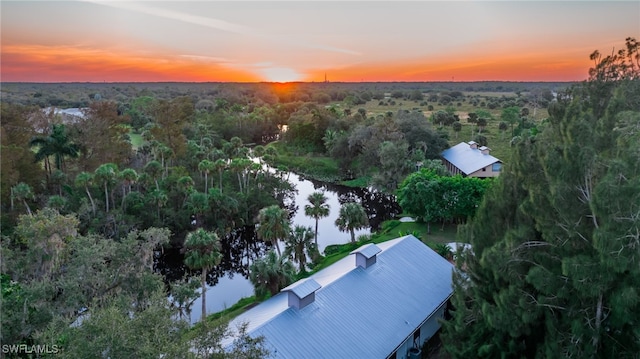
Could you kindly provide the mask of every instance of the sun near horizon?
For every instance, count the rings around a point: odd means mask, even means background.
[[[360,64],[344,68],[323,68],[315,70],[298,70],[292,67],[282,67],[264,66],[243,68],[183,58],[152,56],[147,57],[103,51],[72,48],[62,48],[3,46],[2,51],[2,82],[271,82],[276,83],[299,82],[407,82],[467,82],[490,81],[541,82],[572,82],[586,79],[591,64],[587,53],[564,58],[557,57],[552,61],[542,61],[551,56],[542,54],[524,58],[508,58],[504,56],[466,62],[462,59],[436,62],[428,59],[377,64]]]
[[[595,49],[605,53],[623,48],[626,37],[640,38],[640,1],[542,2],[528,1],[506,2],[475,1],[355,2],[270,2],[186,1],[176,2],[154,1],[111,1],[97,0],[55,1],[2,1],[1,9],[0,81],[6,82],[322,82],[327,78],[330,82],[543,81],[580,81],[586,79],[591,62],[588,57]]]

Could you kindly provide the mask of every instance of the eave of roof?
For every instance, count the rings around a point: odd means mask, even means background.
[[[377,263],[367,269],[356,267],[354,258],[350,255],[311,277],[322,287],[316,291],[315,301],[302,309],[288,308],[286,293],[281,293],[244,313],[232,322],[232,326],[244,322],[248,322],[248,333],[253,336],[264,335],[267,344],[277,357],[290,358],[312,357],[320,355],[324,357],[386,357],[452,294],[451,276],[453,268],[451,264],[413,236],[407,236],[376,245],[382,250],[377,256]]]
[[[471,148],[468,143],[462,142],[442,152],[442,157],[467,175],[468,175],[490,165],[497,162],[501,162],[499,159],[489,154],[484,154],[478,149]]]

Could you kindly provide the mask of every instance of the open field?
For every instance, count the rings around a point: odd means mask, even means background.
[[[400,99],[372,100],[362,105],[355,105],[352,111],[362,108],[366,110],[367,117],[372,116],[383,115],[389,111],[395,113],[400,110],[421,110],[429,120],[432,113],[452,107],[455,109],[455,114],[459,116],[462,127],[460,133],[455,133],[450,125],[441,129],[449,134],[449,144],[452,146],[464,141],[471,141],[478,132],[478,128],[475,124],[467,122],[468,113],[480,110],[488,111],[492,116],[481,134],[487,138],[488,145],[491,149],[491,154],[505,162],[509,160],[510,152],[511,128],[503,133],[499,129],[502,107],[492,109],[472,105],[467,96],[480,96],[485,102],[493,98],[517,98],[515,93],[490,92],[476,93],[467,93],[464,101],[456,102],[448,106],[428,101],[413,101]],[[549,116],[546,108],[538,108],[534,109],[530,106],[526,106],[530,112],[528,118],[538,124]],[[429,105],[433,106],[432,110],[427,109]],[[381,101],[386,104],[380,106]]]

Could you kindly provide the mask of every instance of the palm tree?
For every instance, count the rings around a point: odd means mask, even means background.
[[[200,161],[198,165],[198,170],[204,174],[205,180],[205,188],[204,192],[207,193],[208,191],[208,177],[209,173],[215,169],[215,163],[206,159],[205,159],[201,161]]]
[[[229,167],[231,171],[236,173],[238,181],[239,187],[239,191],[242,195],[243,191],[243,187],[245,187],[245,191],[248,183],[246,182],[247,171],[250,167],[252,163],[251,160],[244,158],[233,158],[229,164]]]
[[[29,216],[33,216],[31,210],[26,200],[28,199],[32,199],[35,197],[32,188],[27,183],[21,182],[11,188],[11,198],[22,202],[26,209]]]
[[[184,195],[183,202],[183,207],[186,203],[187,199],[189,196],[194,190],[194,182],[193,180],[190,176],[186,175],[188,176],[183,176],[178,179],[177,181],[177,185],[179,192],[180,192]]]
[[[157,217],[159,221],[161,221],[160,210],[167,202],[168,198],[167,194],[163,190],[159,189],[153,189],[149,194],[150,197],[152,202],[156,205],[157,209]]]
[[[277,149],[273,146],[271,145],[269,145],[265,147],[264,159],[268,162],[274,160],[278,155]]]
[[[79,146],[70,142],[65,130],[65,126],[62,124],[54,124],[50,135],[45,137],[36,137],[32,138],[29,144],[32,147],[38,146],[39,148],[35,156],[37,161],[44,160],[47,173],[51,174],[51,167],[49,163],[49,157],[54,155],[56,168],[60,170],[64,170],[64,158],[66,157],[77,158],[79,153]]]
[[[222,194],[222,189],[223,173],[227,166],[227,161],[221,158],[217,159],[214,163],[214,168],[218,171],[219,177],[219,189]]]
[[[278,243],[278,238],[285,238],[288,234],[290,230],[290,223],[288,217],[288,213],[283,209],[276,205],[271,205],[273,206],[266,207],[260,210],[258,215],[259,225],[257,232],[258,235],[261,239],[270,241],[276,248],[280,257],[281,253]]]
[[[47,202],[47,207],[52,208],[58,211],[59,212],[61,212],[65,206],[66,206],[67,202],[66,198],[60,195],[53,195],[51,196],[50,196]]]
[[[161,163],[157,161],[154,160],[149,162],[145,165],[144,170],[154,181],[156,186],[156,189],[159,189],[158,178],[161,176],[163,168]]]
[[[290,258],[299,265],[300,271],[306,272],[307,254],[312,255],[317,248],[312,241],[313,239],[313,231],[311,227],[307,227],[296,225],[286,238],[285,241],[285,246],[284,257]]]
[[[239,157],[240,155],[241,149],[244,145],[242,139],[236,136],[231,138],[229,142],[230,146],[231,154],[229,157]]]
[[[188,267],[195,270],[201,269],[202,303],[202,315],[201,320],[203,325],[205,324],[206,312],[206,276],[210,269],[219,264],[221,260],[220,245],[220,241],[218,235],[214,232],[210,232],[200,228],[195,231],[188,234],[185,243],[186,250],[185,263]]]
[[[92,183],[94,178],[92,174],[87,172],[81,172],[76,176],[75,181],[76,186],[84,188],[87,195],[90,201],[92,208],[93,214],[95,217],[96,211],[95,203],[94,201],[89,190],[89,187]]]
[[[116,164],[112,163],[105,163],[98,167],[95,171],[95,179],[103,185],[105,196],[105,204],[106,212],[109,213],[109,192],[108,190],[111,185],[113,185],[118,175],[118,169]]]
[[[344,204],[340,209],[339,215],[335,222],[340,231],[349,231],[351,235],[351,242],[355,244],[355,235],[354,230],[361,229],[368,227],[368,218],[364,209],[360,204],[354,202],[350,202]]]
[[[326,217],[329,215],[330,209],[329,205],[326,204],[327,198],[322,192],[315,192],[311,194],[306,199],[311,203],[304,206],[305,216],[311,217],[315,219],[315,245],[318,249],[318,222],[320,218]]]
[[[262,168],[262,157],[264,156],[265,152],[265,147],[261,145],[255,145],[251,151],[252,155],[258,159],[258,162]]]
[[[125,169],[120,172],[118,177],[123,181],[123,195],[130,193],[132,184],[136,183],[138,179],[138,174],[135,170],[131,168],[126,168],[128,169]],[[126,187],[126,191],[125,193],[125,189]]]
[[[173,154],[174,154],[172,149],[164,144],[160,142],[157,148],[157,152],[161,155],[161,165],[163,169],[163,178],[167,177],[168,172],[169,162]]]
[[[264,258],[260,258],[250,265],[250,271],[249,278],[255,289],[255,293],[257,297],[264,297],[268,292],[273,296],[277,294],[281,289],[293,282],[295,274],[295,270],[293,265],[283,257],[278,256],[275,252],[270,250]]]
[[[58,187],[58,195],[62,197],[62,189],[67,180],[67,176],[66,175],[62,170],[58,169],[56,169],[51,175],[51,183],[56,186]]]
[[[128,168],[123,170],[118,174],[118,178],[122,181],[122,197],[121,208],[125,211],[125,198],[127,194],[131,192],[131,188],[132,184],[138,180],[138,174],[133,168]]]
[[[209,208],[209,198],[208,194],[199,192],[197,190],[190,193],[185,203],[186,206],[192,214],[195,214],[196,218],[196,224],[201,227],[203,223],[202,219],[203,215]]]

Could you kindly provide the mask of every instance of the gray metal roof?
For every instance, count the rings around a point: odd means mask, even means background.
[[[365,257],[367,259],[369,259],[382,251],[379,247],[374,244],[369,244],[364,246],[363,246],[351,252],[350,254],[354,254],[359,253]]]
[[[311,277],[322,287],[316,291],[314,302],[301,309],[289,308],[287,304],[287,293],[282,292],[239,316],[231,322],[231,329],[242,323],[248,323],[248,333],[253,336],[264,335],[267,348],[271,350],[275,358],[384,358],[390,354],[452,294],[452,272],[455,267],[412,235],[377,244],[381,251],[377,256],[377,263],[366,269],[356,266],[354,256],[346,257]],[[231,344],[229,339],[223,345]]]
[[[282,291],[290,291],[297,295],[299,298],[303,298],[321,288],[321,285],[312,278],[307,278],[294,283],[286,288],[282,289]]]
[[[468,175],[496,162],[501,162],[499,159],[489,154],[482,154],[481,150],[471,148],[469,144],[464,142],[458,144],[442,152],[442,157],[458,168],[464,173]]]

